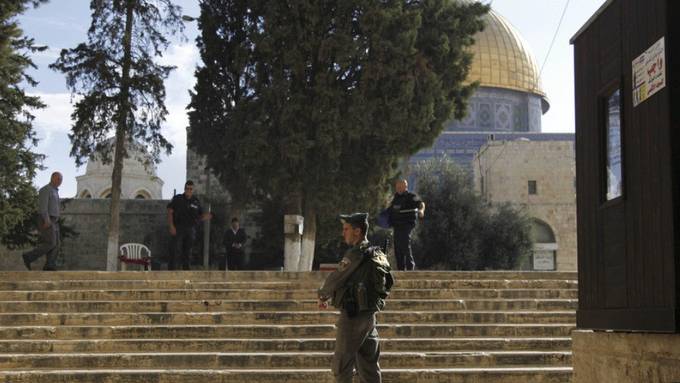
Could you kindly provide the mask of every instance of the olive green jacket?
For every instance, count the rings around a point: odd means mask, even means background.
[[[359,267],[369,245],[368,241],[364,240],[346,251],[341,261],[339,262],[337,270],[330,273],[322,286],[318,291],[318,295],[320,299],[325,300],[332,298],[337,290],[342,287],[355,270]]]

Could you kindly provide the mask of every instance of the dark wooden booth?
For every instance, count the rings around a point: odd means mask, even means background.
[[[680,0],[608,0],[573,39],[575,70],[579,301],[577,324],[580,329],[602,329],[659,332],[680,332],[680,46]]]

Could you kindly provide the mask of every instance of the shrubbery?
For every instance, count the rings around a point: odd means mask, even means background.
[[[519,257],[528,253],[532,246],[530,238],[530,219],[524,211],[509,204],[492,205],[485,202],[474,190],[468,173],[456,165],[454,161],[445,157],[441,157],[419,163],[415,166],[414,171],[417,181],[416,190],[427,206],[425,219],[421,221],[415,234],[414,251],[417,266],[422,269],[450,269],[457,270],[514,269]]]

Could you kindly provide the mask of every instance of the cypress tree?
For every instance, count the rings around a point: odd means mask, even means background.
[[[36,6],[46,1],[6,0],[0,3],[0,165],[0,230],[0,243],[11,248],[19,247],[33,242],[34,238],[30,235],[36,204],[37,194],[32,182],[44,156],[33,152],[33,147],[38,143],[32,123],[34,117],[30,111],[45,107],[38,97],[28,95],[23,86],[34,86],[38,83],[26,72],[27,68],[36,68],[29,54],[46,49],[35,45],[34,40],[24,35],[15,18],[30,6]]]
[[[465,82],[471,58],[466,49],[483,26],[481,17],[489,8],[476,2],[448,0],[407,1],[333,0],[280,1],[276,0],[202,0],[198,43],[203,64],[196,72],[197,82],[190,105],[189,143],[198,153],[206,156],[208,166],[218,174],[228,190],[245,190],[284,199],[286,214],[302,214],[305,218],[303,244],[307,244],[299,270],[310,269],[317,218],[336,215],[340,211],[372,210],[379,205],[400,160],[431,144],[443,129],[443,124],[452,117],[461,118],[466,110],[466,101],[476,85]]]

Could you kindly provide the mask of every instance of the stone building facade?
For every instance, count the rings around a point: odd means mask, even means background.
[[[532,235],[535,243],[534,256],[530,263],[530,268],[540,270],[555,269],[561,271],[576,270],[577,260],[575,163],[574,140],[556,141],[531,141],[525,138],[512,141],[491,140],[481,147],[472,164],[475,188],[488,202],[507,202],[524,207],[533,220],[532,227]],[[554,255],[554,262],[551,268],[551,259]]]

